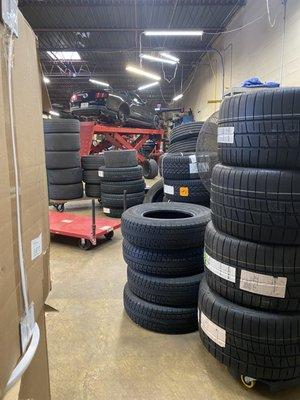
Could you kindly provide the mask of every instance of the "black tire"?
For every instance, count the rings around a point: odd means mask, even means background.
[[[78,247],[82,250],[83,250],[87,251],[93,248],[93,245],[91,241],[87,239],[79,239],[78,242]]]
[[[163,186],[164,184],[163,179],[160,179],[160,180],[150,187],[145,196],[144,203],[151,203],[162,202],[164,197],[164,193]]]
[[[124,239],[123,242],[123,257],[128,266],[139,273],[162,277],[178,277],[194,275],[201,273],[204,267],[203,258],[203,247],[197,247],[189,249],[183,249],[179,250],[175,249],[169,250],[148,249],[135,246]]]
[[[108,240],[111,240],[114,236],[114,231],[111,231],[107,233],[103,236]]]
[[[127,268],[128,286],[132,293],[144,300],[159,305],[184,307],[197,306],[200,279],[203,274],[182,277],[170,278],[155,277],[139,273],[129,267]]]
[[[53,184],[48,185],[49,195],[49,199],[54,200],[68,200],[73,199],[82,198],[83,194],[83,187],[82,183],[76,183],[78,184],[60,185],[51,185]]]
[[[105,151],[104,154],[105,166],[108,168],[130,167],[134,167],[138,165],[137,157],[137,153],[136,150],[111,150],[109,151]]]
[[[284,88],[243,94],[224,99],[221,106],[219,116],[219,128],[218,143],[220,162],[228,165],[261,168],[300,169],[300,88]],[[234,131],[231,135],[225,135],[230,129]],[[228,136],[231,142],[228,143]],[[225,144],[219,141],[226,141]]]
[[[247,307],[272,311],[300,311],[300,246],[286,246],[258,244],[253,242],[244,241],[234,237],[223,234],[215,229],[212,223],[209,223],[206,230],[205,239],[205,267],[207,283],[212,289],[223,297],[233,302]]]
[[[122,215],[124,211],[122,207],[122,209],[111,208],[103,207],[103,213],[107,216],[111,217],[112,218],[121,218]]]
[[[198,179],[198,169],[195,154],[191,153],[185,154],[179,153],[181,154],[174,154],[166,153],[161,159],[160,168],[161,174],[166,181],[167,179],[174,180],[185,180]]]
[[[205,228],[210,219],[210,210],[205,207],[192,204],[174,203],[149,203],[134,207],[125,211],[122,217],[122,233],[124,238],[132,244],[140,247],[152,249],[182,249],[203,246]]]
[[[208,190],[205,187],[200,179],[186,180],[168,180],[164,179],[164,192],[168,200],[176,202],[181,202],[197,204],[209,206],[209,200],[210,198]]]
[[[202,278],[199,291],[199,328],[201,340],[209,352],[223,364],[240,374],[257,379],[264,379],[272,381],[287,380],[299,377],[300,373],[300,343],[299,338],[300,314],[290,313],[273,313],[246,308],[230,302],[212,291],[208,286],[206,280]]]
[[[104,162],[104,158],[103,154],[92,154],[94,155],[83,156],[82,155],[81,160],[82,168],[85,170],[97,170],[101,167],[105,165]]]
[[[139,180],[120,182],[102,182],[102,190],[104,193],[111,194],[123,194],[125,190],[127,194],[129,194],[141,192],[145,191],[145,183],[144,179],[139,179]]]
[[[155,115],[154,119],[153,124],[154,129],[161,129],[162,127],[162,123],[158,115]]]
[[[54,184],[61,185],[68,184],[81,183],[82,179],[82,171],[80,167],[76,167],[78,168],[60,169],[52,170],[48,169],[47,174],[48,184]]]
[[[148,159],[143,162],[143,176],[147,179],[154,179],[158,174],[158,166],[157,162],[153,159]]]
[[[118,119],[121,125],[122,126],[126,126],[127,122],[128,112],[124,112],[126,111],[121,109],[118,112]]]
[[[173,129],[170,136],[170,141],[171,143],[175,143],[184,140],[188,140],[192,138],[197,138],[200,131],[203,125],[203,122],[190,122],[192,123],[183,124]]]
[[[88,183],[86,184],[85,185],[85,193],[87,197],[97,198],[97,199],[101,198],[101,185],[99,184]]]
[[[101,180],[104,182],[112,182],[131,181],[138,180],[143,178],[143,170],[141,166],[135,166],[137,167],[115,168],[99,167],[99,175],[101,176]]]
[[[123,208],[124,206],[124,194],[110,194],[103,192],[103,188],[101,188],[101,199],[103,207],[114,208]],[[145,194],[143,190],[142,192],[127,194],[126,197],[126,207],[130,207],[143,203]]]
[[[92,184],[98,184],[100,187],[101,180],[100,176],[99,178],[98,170],[84,170],[83,173],[83,180],[85,183]]]
[[[211,184],[211,201],[212,219],[217,229],[242,239],[258,242],[293,245],[300,244],[300,171],[280,170],[268,170],[249,168],[230,167],[219,164],[213,168]]]
[[[63,151],[46,151],[46,168],[49,169],[58,169],[77,168],[81,166],[79,152]]]
[[[127,283],[124,289],[124,307],[128,316],[138,325],[146,329],[156,332],[170,334],[180,334],[193,332],[197,330],[197,308],[195,307],[186,308],[180,307],[170,307],[152,304],[141,299],[133,294],[130,290]]]
[[[80,138],[79,134],[67,133],[54,133],[52,134],[48,134],[44,136],[45,144],[45,150],[48,151],[79,151],[80,149]]]
[[[79,133],[80,131],[80,125],[79,120],[75,119],[70,119],[56,118],[54,119],[45,119],[43,120],[44,128],[44,132],[45,134],[52,133]]]
[[[197,139],[195,136],[195,138],[184,141],[182,141],[170,144],[170,145],[168,148],[168,152],[171,153],[196,153]]]

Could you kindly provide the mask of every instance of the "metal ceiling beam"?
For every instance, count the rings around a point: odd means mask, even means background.
[[[64,79],[56,79],[56,77],[52,77],[48,75],[46,76],[50,78],[50,82],[48,85],[48,89],[51,90],[51,89],[60,90],[61,86],[62,85],[66,85],[72,87],[78,85],[84,85],[90,87],[99,87],[89,82],[87,77],[86,76],[85,80],[76,78]],[[109,83],[113,86],[117,84],[119,84],[123,86],[137,86],[141,84],[138,80],[130,79],[131,80],[126,79],[126,81],[122,79],[121,80],[115,79],[109,79]],[[161,87],[171,91],[173,90],[173,84],[170,88],[167,83],[168,82],[163,81],[162,83],[161,81]],[[177,83],[180,81],[178,80],[175,82]]]
[[[35,7],[56,6],[60,6],[62,7],[71,6],[72,8],[77,7],[97,7],[113,5],[119,4],[120,5],[124,5],[134,6],[134,0],[96,0],[98,1],[92,0],[77,1],[71,0],[19,0],[19,7],[25,7],[23,6],[34,5]],[[224,6],[233,6],[237,5],[242,6],[246,4],[246,0],[180,0],[179,5],[217,6],[217,7]],[[168,5],[172,6],[174,0],[162,0],[164,1],[158,2],[157,6],[162,5]]]
[[[36,32],[125,32],[123,31],[134,32],[138,31],[142,32],[146,29],[136,28],[125,28],[127,27],[121,28],[102,28],[88,27],[60,28],[48,27],[44,27],[42,28],[34,28],[32,29]]]
[[[51,79],[51,84],[53,84],[53,88],[55,84],[59,83],[59,86],[67,86],[71,87],[75,86],[79,86],[83,85],[91,87],[96,87],[89,84],[88,80],[84,81],[60,81],[58,82],[53,80],[53,82]],[[138,86],[138,83],[136,82],[130,82],[129,84],[127,80],[126,82],[126,86],[134,86],[134,87]],[[111,86],[115,86],[122,83],[119,82],[121,81],[110,81]],[[60,89],[58,86],[57,90],[61,90]]]
[[[73,47],[41,47],[38,49],[42,52],[48,52],[46,51],[55,52],[64,51],[69,52],[67,51],[88,52],[95,52],[112,53],[117,52],[115,53],[126,52],[137,52],[141,51],[137,48],[124,49],[120,48],[101,48],[87,47],[83,48]],[[202,52],[207,49],[207,47],[183,48],[171,48],[167,47],[168,52],[192,53],[193,52]],[[147,48],[143,47],[143,52],[151,51],[155,51],[166,50],[166,47],[157,47]]]
[[[87,78],[87,76],[85,80],[74,78],[67,80],[69,79],[62,79],[56,80],[56,77],[51,76],[47,75],[47,78],[50,78],[51,84],[53,84],[53,86],[57,84],[62,85],[67,85],[71,86],[78,85],[85,85],[94,86],[90,84]],[[109,82],[112,86],[116,84],[126,84],[126,86],[131,85],[138,85],[137,81],[133,80],[128,81],[126,78],[126,81],[121,79],[120,80],[114,79],[115,80],[110,80]],[[177,79],[176,82],[179,82],[179,79]]]
[[[75,79],[81,78],[83,79],[91,77],[91,75],[96,78],[114,76],[123,77],[127,77],[128,79],[128,73],[121,72],[107,73],[96,72],[92,73],[87,73],[83,74],[81,73],[74,78],[67,75],[63,75],[59,73],[49,73],[45,72],[45,75],[50,78],[50,77],[55,78]]]
[[[133,28],[129,27],[119,28],[107,28],[85,27],[65,27],[67,28],[61,27],[57,28],[53,27],[40,27],[38,28],[33,28],[34,31],[38,33],[44,32],[48,33],[55,32],[131,32],[135,33],[138,32],[142,33],[149,28]],[[224,29],[220,27],[206,27],[200,26],[201,30],[205,31],[216,32],[222,32]],[[199,25],[198,27],[189,27],[189,30],[199,29]],[[161,28],[156,28],[157,30],[165,28],[163,27]]]

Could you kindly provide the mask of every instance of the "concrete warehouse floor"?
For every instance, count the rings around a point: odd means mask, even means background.
[[[86,252],[79,249],[73,241],[65,240],[53,241],[51,247],[51,268],[53,287],[47,303],[58,311],[47,312],[47,324],[52,395],[53,400],[175,400],[210,400],[265,399],[300,400],[300,388],[284,391],[274,395],[261,386],[249,392],[228,374],[226,369],[209,354],[202,345],[197,332],[192,334],[175,336],[158,334],[143,329],[134,324],[126,315],[123,308],[122,292],[126,279],[126,266],[122,258],[122,236],[119,230],[111,241],[100,244],[97,248]],[[87,208],[78,212],[88,213]]]

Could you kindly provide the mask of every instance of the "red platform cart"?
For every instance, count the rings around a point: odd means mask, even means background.
[[[49,211],[50,231],[51,234],[74,238],[78,238],[78,244],[81,249],[87,250],[97,245],[97,240],[103,237],[110,239],[114,236],[114,231],[121,226],[121,220],[119,219],[96,217],[95,212],[95,201],[93,198],[92,203],[92,216],[88,216],[71,213],[58,213],[54,211]]]

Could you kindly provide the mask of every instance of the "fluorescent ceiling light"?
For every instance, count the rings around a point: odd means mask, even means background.
[[[49,78],[44,76],[43,79],[43,80],[45,84],[49,84],[50,83],[50,79]]]
[[[147,36],[201,36],[203,35],[203,31],[199,30],[200,31],[192,30],[154,30],[150,31],[146,31],[143,33]]]
[[[142,69],[131,65],[127,65],[126,68],[127,71],[135,73],[139,75],[149,77],[147,78],[153,79],[157,81],[160,81],[161,79],[161,77],[157,75],[146,71]]]
[[[47,51],[47,53],[53,60],[70,61],[74,61],[81,60],[81,58],[78,52],[64,51]]]
[[[183,94],[180,94],[176,96],[173,98],[173,101],[176,101],[182,98],[183,96]]]
[[[160,55],[171,60],[176,61],[174,62],[179,63],[180,59],[168,53],[162,52],[161,51]]]
[[[159,83],[157,80],[156,82],[150,83],[139,87],[138,89],[139,91],[147,89],[154,86],[158,85]]]
[[[57,112],[52,110],[49,112],[50,115],[55,116],[59,116],[61,115]]]
[[[111,86],[108,84],[108,83],[100,81],[93,79],[89,79],[89,82],[99,85],[107,87]]]
[[[169,64],[173,65],[177,63],[176,61],[168,59],[166,59],[145,54],[141,54],[140,57],[140,58],[145,59],[151,61],[160,62]]]

